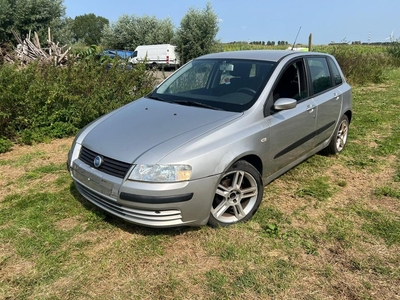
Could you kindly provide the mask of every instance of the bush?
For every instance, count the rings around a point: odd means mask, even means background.
[[[64,68],[55,67],[47,64],[35,63],[21,69],[14,65],[0,65],[0,112],[0,138],[3,138],[29,144],[51,138],[59,138],[72,135],[91,121],[108,112],[140,97],[149,92],[155,85],[155,78],[146,69],[144,65],[139,65],[134,68],[125,69],[124,61],[113,60],[113,65],[106,63],[102,64],[94,58],[77,61],[72,61]]]
[[[1,138],[0,139],[0,153],[4,153],[10,150],[13,145],[13,143],[9,140]]]
[[[387,48],[386,50],[393,60],[393,62],[396,66],[400,66],[400,42],[398,41],[393,41]]]
[[[384,72],[387,67],[391,66],[391,62],[383,47],[378,48],[371,46],[362,46],[343,44],[338,45],[334,45],[322,47],[316,47],[315,51],[325,52],[334,55],[347,79],[352,84],[380,83],[385,80]]]

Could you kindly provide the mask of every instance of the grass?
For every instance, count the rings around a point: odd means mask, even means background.
[[[316,155],[273,182],[265,188],[263,201],[258,212],[249,222],[225,228],[180,228],[160,230],[136,226],[111,217],[96,209],[78,194],[65,168],[66,155],[72,139],[55,140],[50,143],[30,146],[15,146],[12,152],[0,154],[0,299],[396,299],[400,297],[400,129],[399,125],[400,97],[399,88],[400,70],[387,71],[387,80],[384,84],[354,87],[354,118],[350,128],[349,142],[344,152],[337,156],[327,157]]]

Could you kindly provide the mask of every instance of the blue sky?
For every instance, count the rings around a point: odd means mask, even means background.
[[[217,36],[222,42],[243,41],[288,41],[290,45],[294,40],[300,27],[301,29],[297,42],[307,44],[309,35],[313,34],[313,44],[325,44],[344,41],[381,42],[388,41],[391,34],[396,40],[400,34],[400,0],[338,0],[334,1],[312,0],[295,1],[287,0],[211,0],[212,7],[219,19],[219,31]],[[64,0],[67,16],[73,18],[77,16],[91,13],[107,18],[111,22],[116,22],[121,15],[154,16],[160,19],[170,18],[176,27],[179,27],[181,19],[187,12],[190,7],[204,9],[208,0],[202,0],[113,0]]]

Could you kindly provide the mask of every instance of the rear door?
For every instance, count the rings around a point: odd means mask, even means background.
[[[315,145],[316,146],[329,139],[333,132],[338,120],[339,119],[343,100],[342,93],[339,87],[342,82],[340,74],[335,64],[332,65],[329,57],[321,56],[317,56],[315,57],[310,57],[306,59],[306,63],[309,73],[309,79],[311,83],[311,88],[314,100],[317,106],[318,114],[316,120]]]

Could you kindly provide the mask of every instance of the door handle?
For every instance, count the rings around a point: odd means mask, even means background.
[[[335,100],[339,100],[340,98],[340,97],[339,93],[336,93],[335,91],[334,96]]]
[[[314,108],[317,106],[313,105],[308,105],[306,109],[307,111],[312,112],[313,112]]]

